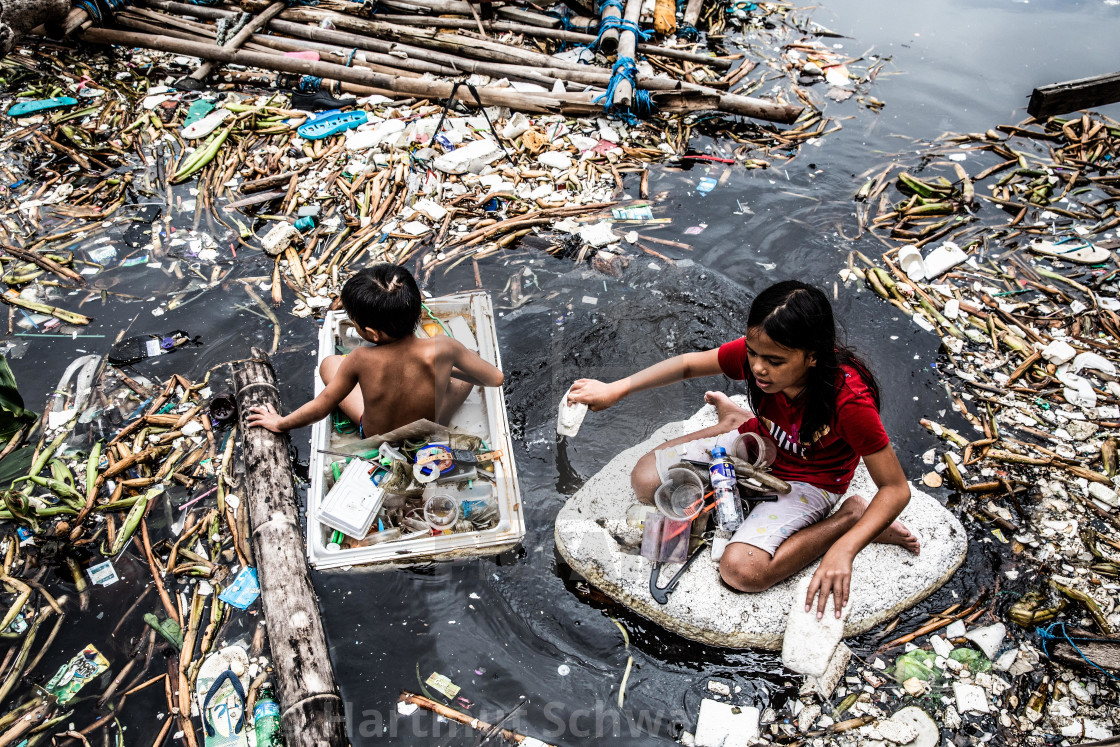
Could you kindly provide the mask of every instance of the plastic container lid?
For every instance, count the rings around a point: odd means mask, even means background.
[[[458,503],[451,495],[441,493],[430,496],[425,502],[423,510],[424,519],[433,530],[441,531],[451,528],[458,520],[460,516],[460,509]]]

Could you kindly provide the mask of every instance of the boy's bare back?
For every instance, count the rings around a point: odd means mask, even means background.
[[[349,353],[341,368],[351,368],[360,390],[363,405],[362,430],[366,436],[381,434],[420,419],[441,421],[441,405],[445,404],[452,381],[453,352],[448,344],[451,340],[409,338],[384,346],[363,346]],[[348,378],[351,373],[339,371]]]

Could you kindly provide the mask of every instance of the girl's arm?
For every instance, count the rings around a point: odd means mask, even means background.
[[[246,421],[249,426],[260,426],[277,433],[308,425],[328,416],[353,389],[357,384],[356,366],[353,354],[344,359],[335,376],[324,388],[318,396],[287,416],[282,416],[270,406],[251,408],[249,416]]]
[[[842,608],[848,603],[853,558],[895,520],[910,501],[910,487],[892,446],[888,445],[882,449],[863,458],[873,480],[878,489],[863,515],[825,554],[808,587],[805,609],[809,611],[818,592],[817,619],[822,618],[829,593],[833,594],[836,617],[840,617]]]
[[[446,341],[450,346],[452,366],[450,375],[454,378],[461,380],[473,385],[492,387],[501,386],[504,380],[504,375],[500,370],[463,345],[459,342],[449,338],[436,338]]]
[[[573,384],[569,397],[570,402],[587,404],[592,411],[599,411],[608,408],[630,394],[667,385],[696,377],[716,375],[722,373],[718,358],[718,347],[707,351],[687,353],[662,361],[629,376],[611,383],[606,383],[592,379],[579,379]]]

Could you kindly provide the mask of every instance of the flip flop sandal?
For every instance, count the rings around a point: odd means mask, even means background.
[[[199,121],[214,110],[215,106],[212,102],[205,100],[199,100],[192,103],[189,108],[184,123],[184,127],[188,127]]]
[[[69,97],[57,97],[47,99],[18,103],[9,108],[7,115],[11,117],[25,117],[37,113],[50,110],[72,106],[78,103],[76,98]]]
[[[368,119],[366,112],[362,111],[330,114],[323,117],[318,117],[298,127],[297,132],[300,137],[309,140],[323,139],[367,123]]]
[[[232,669],[227,669],[216,678],[205,693],[201,707],[206,747],[233,747],[248,746],[246,726],[246,696],[243,684]],[[231,687],[223,689],[228,681]],[[222,697],[217,697],[220,691]]]
[[[197,139],[205,137],[210,134],[220,126],[222,122],[230,116],[232,116],[232,112],[226,109],[216,109],[209,114],[181,130],[180,135],[185,139]]]
[[[1028,247],[1032,252],[1053,258],[1089,265],[1106,262],[1110,257],[1110,253],[1106,249],[1095,246],[1089,242],[1082,240],[1080,245],[1075,238],[1069,238],[1056,242],[1041,240],[1033,242]]]

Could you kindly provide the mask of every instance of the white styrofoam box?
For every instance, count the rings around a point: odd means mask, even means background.
[[[337,481],[324,499],[318,513],[318,518],[320,522],[349,536],[358,539],[365,537],[382,504],[383,491],[372,482],[372,473],[377,469],[376,465],[361,459],[353,459],[345,468]]]

